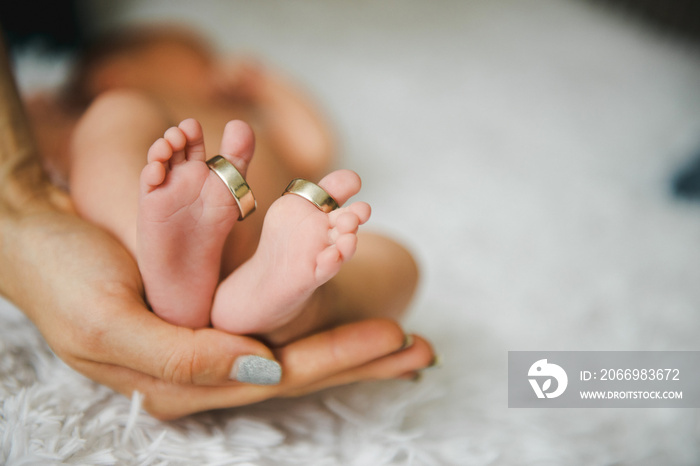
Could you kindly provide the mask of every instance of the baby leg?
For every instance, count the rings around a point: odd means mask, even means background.
[[[136,253],[136,226],[139,191],[139,176],[146,163],[146,154],[153,141],[160,137],[170,124],[167,115],[155,101],[139,93],[127,91],[112,91],[99,96],[80,119],[72,136],[68,177],[70,193],[76,209],[80,215],[116,236],[135,257]]]

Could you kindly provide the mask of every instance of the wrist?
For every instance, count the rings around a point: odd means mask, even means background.
[[[0,215],[13,214],[20,216],[39,212],[56,210],[66,213],[75,214],[75,210],[67,193],[50,183],[38,162],[32,162],[22,167],[15,169],[13,173],[6,173],[0,180]]]

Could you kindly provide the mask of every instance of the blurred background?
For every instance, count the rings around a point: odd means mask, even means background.
[[[700,350],[700,205],[697,201],[700,145],[700,54],[698,48],[699,3],[688,1],[483,0],[348,2],[339,0],[269,1],[86,1],[2,3],[0,19],[14,44],[16,70],[24,93],[52,90],[64,80],[75,50],[101,32],[134,24],[182,22],[209,38],[221,53],[251,55],[291,77],[311,94],[327,116],[340,141],[340,165],[358,171],[365,181],[360,197],[374,205],[371,227],[394,235],[412,248],[423,267],[423,283],[405,325],[433,340],[445,363],[411,387],[398,383],[369,384],[337,390],[295,403],[273,402],[215,421],[221,429],[234,429],[239,416],[247,416],[280,434],[282,441],[258,448],[261,464],[295,464],[296,458],[325,458],[328,464],[581,464],[698,464],[700,456],[697,410],[508,410],[506,364],[508,350]],[[193,418],[174,430],[142,420],[138,427],[148,439],[166,431],[162,449],[202,427],[203,418]],[[377,451],[371,462],[360,463],[349,444]],[[33,9],[30,22],[6,21],[24,7]],[[36,34],[39,25],[53,31],[43,39]],[[334,428],[320,435],[329,422]]]

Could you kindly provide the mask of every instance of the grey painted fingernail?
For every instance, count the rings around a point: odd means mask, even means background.
[[[282,368],[278,362],[255,355],[245,355],[237,358],[234,363],[229,376],[230,379],[245,383],[260,385],[275,385],[280,383],[282,372]]]

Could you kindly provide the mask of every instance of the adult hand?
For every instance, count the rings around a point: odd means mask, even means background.
[[[298,395],[324,388],[365,379],[398,377],[426,366],[433,360],[432,350],[424,340],[417,338],[411,347],[399,352],[404,342],[404,334],[395,323],[388,321],[369,321],[352,324],[309,337],[273,351],[254,339],[227,334],[213,329],[194,330],[170,325],[151,313],[144,304],[142,283],[135,261],[122,245],[106,232],[77,217],[72,211],[69,197],[48,185],[35,155],[36,151],[10,71],[9,63],[0,39],[0,207],[0,292],[18,305],[35,324],[55,353],[68,364],[88,377],[129,396],[136,390],[144,394],[144,408],[158,418],[171,419],[199,411],[244,405],[273,397]],[[272,381],[269,361],[276,358],[281,364],[282,376],[276,385],[253,385],[239,382],[240,357],[251,355],[267,359],[263,380]],[[255,370],[262,360],[253,357],[254,364],[246,369],[246,380],[256,380]]]
[[[47,208],[27,215],[0,217],[3,257],[0,261],[0,290],[18,305],[36,325],[56,354],[70,366],[92,379],[130,397],[135,389],[144,394],[144,408],[157,418],[170,419],[200,411],[244,405],[275,397],[295,396],[337,385],[369,379],[395,378],[428,366],[434,357],[426,340],[416,337],[412,346],[401,351],[405,336],[398,324],[387,320],[373,320],[355,323],[317,334],[273,350],[254,339],[228,334],[211,328],[194,330],[168,324],[149,311],[143,300],[140,276],[134,260],[117,240],[98,228],[71,214]],[[280,382],[274,385],[254,385],[230,379],[236,359],[247,354],[279,361],[283,372]]]

